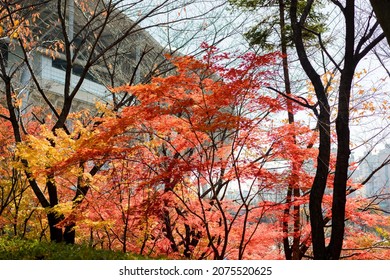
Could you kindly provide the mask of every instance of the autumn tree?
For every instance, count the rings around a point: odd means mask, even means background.
[[[279,258],[283,256],[269,244],[281,244],[284,237],[285,186],[291,182],[290,165],[292,161],[304,162],[305,168],[294,174],[301,190],[310,191],[313,175],[308,168],[318,154],[315,145],[308,149],[308,144],[314,141],[311,129],[299,123],[293,125],[276,121],[276,116],[284,109],[276,96],[268,96],[264,90],[270,73],[262,68],[273,62],[273,56],[256,56],[249,54],[239,57],[243,64],[228,68],[223,64],[224,60],[232,57],[228,54],[216,55],[211,51],[202,63],[188,56],[171,60],[178,72],[168,77],[153,78],[150,84],[118,87],[114,92],[128,91],[137,96],[139,103],[97,120],[102,123],[98,128],[82,129],[79,141],[71,145],[62,137],[51,135],[51,139],[69,151],[65,158],[54,154],[51,166],[58,177],[70,178],[70,172],[78,161],[97,160],[108,162],[98,177],[90,178],[93,187],[86,198],[88,202],[72,212],[86,238],[90,229],[90,243],[112,248],[134,251],[148,255],[165,255],[171,258],[213,259]],[[349,228],[348,233],[365,226],[384,226],[387,222],[386,217],[362,209],[368,200],[358,196],[348,201],[346,219],[355,226]],[[311,253],[310,228],[302,222],[300,233],[306,247],[306,258]],[[330,221],[332,194],[324,194],[325,220]],[[364,241],[354,234],[346,239],[350,250]],[[308,201],[308,195],[302,195],[299,200],[294,201],[303,207]],[[334,177],[330,175],[326,184],[332,185]],[[350,181],[351,188],[357,189],[361,186]],[[377,242],[376,234],[369,234],[373,242]],[[330,161],[330,168],[334,169],[335,158]],[[372,257],[366,250],[361,256]],[[43,140],[31,138],[32,144]],[[380,250],[373,255],[382,255]],[[358,257],[354,252],[351,257]]]
[[[271,116],[282,109],[279,103],[274,97],[261,93],[275,58],[273,54],[261,56],[250,54],[234,57],[228,54],[216,55],[213,47],[207,47],[208,53],[201,62],[189,57],[173,59],[177,74],[163,78],[153,78],[150,84],[119,87],[114,92],[132,92],[140,103],[123,109],[119,116],[114,115],[99,119],[102,124],[91,134],[85,133],[77,145],[73,146],[68,159],[57,160],[53,167],[56,173],[61,174],[73,166],[74,162],[108,158],[107,180],[116,184],[104,183],[90,194],[104,199],[89,202],[92,207],[98,207],[98,211],[90,210],[103,225],[111,224],[106,238],[120,243],[123,250],[135,249],[136,244],[141,244],[138,249],[140,253],[161,254],[191,258],[234,259],[271,257],[275,252],[263,249],[280,236],[276,225],[266,221],[280,219],[278,211],[280,204],[269,197],[279,192],[285,178],[266,168],[267,162],[299,154],[302,159],[313,156],[304,149],[284,156],[286,142],[290,138],[289,131],[282,124],[277,128],[271,124]],[[233,58],[238,64],[230,68],[223,65]],[[308,131],[304,127],[298,128],[303,141]],[[264,238],[264,232],[272,229],[276,233]],[[64,141],[55,137],[53,141]]]
[[[171,12],[179,11],[186,6],[187,2],[165,1],[158,3],[145,3],[141,1],[60,1],[49,0],[45,1],[8,1],[1,4],[1,76],[5,108],[8,111],[0,116],[11,125],[16,145],[24,142],[27,136],[44,132],[29,128],[28,123],[36,122],[50,125],[49,131],[55,134],[58,129],[63,130],[69,135],[76,137],[72,121],[72,113],[85,106],[93,111],[93,102],[97,99],[112,106],[117,110],[124,106],[129,106],[135,101],[133,95],[126,93],[118,93],[110,98],[105,96],[107,88],[124,83],[131,83],[147,82],[152,76],[162,74],[170,69],[163,55],[167,50],[160,46],[145,30],[153,27],[164,26],[168,23],[166,19],[161,20],[161,15]],[[82,171],[79,178],[75,182],[75,192],[72,198],[62,193],[67,188],[61,188],[53,174],[47,174],[46,180],[37,180],[32,171],[32,163],[27,160],[28,156],[20,155],[19,159],[22,163],[27,180],[41,206],[47,210],[51,240],[73,243],[75,236],[74,225],[70,223],[63,229],[56,226],[65,217],[55,209],[63,198],[73,202],[75,208],[90,189],[84,175],[95,176],[102,167],[103,162],[88,163],[80,161],[79,166]],[[99,89],[100,93],[94,93],[87,89],[92,81]],[[175,22],[189,20],[202,16],[198,13],[196,16],[176,19]],[[42,110],[30,110],[39,103]],[[154,17],[160,17],[158,23],[149,20]],[[55,83],[48,83],[47,79],[58,79]],[[57,146],[52,141],[52,149]],[[43,68],[43,63],[50,63]],[[201,11],[205,15],[209,11]],[[50,73],[49,69],[57,69]]]
[[[257,1],[233,0],[229,2],[242,8],[249,10],[250,14],[255,14],[257,23],[244,34],[252,47],[258,47],[262,50],[275,49],[280,50],[283,55],[282,60],[281,80],[274,83],[269,89],[276,92],[285,98],[286,108],[288,119],[288,123],[294,127],[296,110],[291,94],[298,90],[300,82],[295,82],[290,73],[293,66],[290,62],[295,59],[295,54],[293,50],[292,30],[289,17],[289,11],[290,2],[281,0],[277,1]],[[300,189],[298,182],[299,175],[304,167],[303,161],[292,161],[290,182],[286,188],[286,207],[284,211],[284,215],[283,230],[285,234],[283,243],[286,259],[301,259],[306,253],[309,237],[302,238],[300,233],[302,228],[301,219],[302,206],[296,201],[302,201],[301,196],[303,193]],[[324,20],[325,16],[321,13],[318,7],[323,4],[320,2],[316,2],[316,7],[312,9],[308,18],[308,25],[310,29],[319,32],[326,29]],[[306,46],[317,46],[315,34],[305,31],[304,38]],[[267,16],[258,16],[267,10]],[[308,143],[309,150],[314,143],[313,141]],[[305,2],[300,2],[298,5],[303,6]],[[296,138],[293,132],[291,138]]]
[[[375,201],[357,196],[344,199],[363,187],[344,174],[358,165],[348,163],[348,129],[350,125],[348,111],[358,114],[372,111],[371,103],[354,104],[351,110],[350,95],[358,63],[384,36],[375,37],[378,23],[374,23],[372,13],[362,23],[361,33],[355,33],[354,1],[347,1],[345,5],[333,0],[346,20],[344,57],[334,56],[323,42],[325,34],[305,23],[314,10],[313,1],[278,2],[280,22],[286,16],[292,24],[280,23],[280,34],[293,35],[293,42],[283,40],[282,53],[258,54],[251,52],[221,52],[212,44],[202,44],[193,54],[206,54],[199,59],[178,54],[190,41],[174,42],[173,29],[166,28],[167,48],[161,47],[144,30],[182,23],[195,18],[182,2],[164,1],[160,3],[119,1],[47,1],[6,2],[1,8],[2,26],[1,78],[3,82],[4,109],[0,112],[0,130],[4,131],[0,170],[1,214],[0,229],[25,234],[28,222],[37,220],[36,236],[43,237],[47,227],[42,217],[47,217],[51,240],[73,243],[77,235],[79,241],[110,249],[173,258],[202,259],[248,259],[313,258],[340,258],[341,242],[345,242],[343,258],[387,258],[380,247],[387,248],[385,225],[389,222],[375,206]],[[288,81],[290,46],[295,46],[301,64],[310,80],[307,93],[291,92]],[[308,55],[307,35],[317,42],[323,56]],[[316,120],[314,128],[294,118],[310,111]],[[80,103],[93,96],[86,85],[96,86],[97,107],[84,103],[84,111]],[[284,85],[275,85],[276,65],[283,61]],[[45,81],[47,68],[59,75],[61,86]],[[332,156],[330,150],[331,141],[338,141],[338,155]],[[333,229],[330,244],[326,247],[327,227]],[[198,36],[206,26],[203,21],[193,36]],[[367,240],[358,232],[370,228]],[[332,117],[337,117],[336,132],[332,130]],[[12,220],[21,225],[13,228],[6,224]],[[32,100],[39,101],[41,106],[32,106]],[[342,222],[348,222],[345,236]],[[314,66],[319,57],[322,68]],[[48,61],[52,67],[39,68]],[[283,33],[289,24],[292,32]],[[214,36],[212,43],[220,41]]]
[[[306,107],[311,115],[316,116],[318,122],[316,127],[324,137],[320,138],[320,146],[330,148],[328,153],[326,149],[320,148],[317,174],[323,174],[316,177],[315,185],[323,178],[322,183],[331,189],[333,184],[327,176],[328,170],[332,170],[330,146],[333,141],[332,133],[333,129],[333,119],[336,114],[338,102],[331,93],[339,78],[338,73],[341,68],[337,62],[336,56],[332,56],[329,51],[337,45],[337,38],[327,36],[329,29],[331,25],[326,25],[326,16],[322,15],[318,8],[323,3],[314,1],[309,5],[304,1],[297,1],[293,3],[298,14],[305,12],[305,17],[297,25],[301,26],[300,42],[301,46],[297,49],[304,49],[307,55],[306,59],[312,63],[313,67],[309,72],[318,71],[317,81],[322,83],[323,98],[321,102],[312,101],[310,95],[304,94],[298,86],[292,90],[289,72],[294,66],[286,59],[300,53],[294,50],[295,43],[293,39],[294,29],[291,12],[291,1],[252,1],[239,0],[230,2],[250,10],[251,13],[258,14],[267,7],[267,15],[262,22],[262,17],[256,17],[260,23],[249,29],[246,34],[251,44],[267,48],[280,43],[282,52],[289,55],[284,58],[283,63],[284,88],[278,85],[270,88],[283,96],[296,105]],[[299,206],[295,202],[294,220],[296,221],[294,239],[289,241],[286,233],[284,245],[286,258],[299,258],[305,255],[310,238],[301,238],[298,233],[300,214]],[[374,35],[377,24],[372,24],[372,14],[356,21],[355,28],[361,30],[372,27],[360,42],[360,50],[364,45],[369,40],[369,36]],[[330,217],[325,214],[323,218],[317,218],[326,224],[330,222]],[[301,192],[295,188],[296,195],[307,195],[311,192]],[[295,119],[290,108],[289,121],[291,124]],[[295,170],[302,165],[295,161]],[[285,232],[288,232],[288,222],[285,222]],[[355,95],[353,103],[358,104],[357,97]],[[286,209],[286,217],[290,216],[288,207]],[[329,135],[329,140],[325,141],[325,135]],[[308,90],[317,91],[314,86]],[[322,212],[323,213],[327,207],[323,205]],[[320,123],[327,119],[324,126]],[[359,108],[360,118],[363,112]],[[360,7],[363,11],[367,6]],[[357,72],[355,77],[362,75]],[[294,47],[288,50],[288,45]],[[298,58],[302,62],[302,55]],[[287,198],[291,196],[287,192]],[[278,30],[274,34],[273,30]],[[350,103],[350,107],[355,106]],[[297,173],[292,170],[292,174]]]
[[[309,58],[303,41],[302,32],[306,29],[305,24],[309,13],[312,8],[313,1],[308,1],[303,11],[298,13],[298,1],[292,1],[290,11],[291,20],[294,34],[294,41],[301,65],[314,86],[319,109],[320,144],[316,175],[310,194],[310,215],[312,232],[314,259],[339,259],[343,242],[345,226],[345,210],[350,152],[349,110],[352,85],[354,74],[359,61],[364,57],[384,38],[383,34],[379,35],[375,33],[378,26],[378,22],[367,21],[363,34],[356,33],[355,19],[355,1],[348,1],[344,4],[338,1],[333,1],[334,5],[340,10],[344,20],[344,53],[341,62],[337,62],[334,57],[330,56],[328,50],[322,45],[323,49],[340,73],[340,81],[338,93],[338,105],[336,123],[337,145],[337,154],[333,187],[332,221],[331,226],[332,230],[330,242],[327,246],[324,231],[324,221],[322,204],[330,168],[329,167],[331,138],[330,121],[330,107],[325,87],[318,72]],[[320,41],[322,34],[317,34]]]

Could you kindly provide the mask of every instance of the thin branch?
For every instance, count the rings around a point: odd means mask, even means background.
[[[389,164],[390,164],[390,156],[388,156],[382,163],[381,165],[380,165],[369,174],[369,175],[361,184],[365,185],[368,181],[369,182],[372,177],[385,166]]]
[[[343,5],[337,0],[331,0],[331,2],[332,2],[337,6],[341,9],[340,10],[344,13],[345,9]]]
[[[317,36],[318,38],[321,49],[325,52],[327,56],[331,61],[337,69],[338,70],[341,72],[342,72],[342,69],[340,68],[341,62],[340,63],[336,63],[336,62],[327,50],[324,45],[322,40],[321,33],[316,32],[308,28],[304,27],[302,28],[309,32]]]
[[[355,55],[355,59],[356,63],[359,61],[380,42],[384,39],[385,39],[385,35],[386,34],[382,33],[363,49],[360,53],[356,53]]]
[[[8,117],[2,114],[0,114],[0,118],[2,118],[8,121],[12,120],[9,118],[11,117]]]
[[[380,58],[378,53],[375,51],[374,52],[374,53],[382,67],[384,68],[388,76],[390,77],[390,71],[383,62],[381,58]]]
[[[305,22],[306,22],[307,18],[309,15],[312,8],[312,6],[314,2],[314,0],[310,0],[308,1],[307,1],[306,5],[302,14],[300,18],[299,23],[301,26],[302,27],[303,27]]]
[[[373,27],[369,29],[370,25],[369,23],[373,15],[373,11],[372,11],[368,20],[367,26],[363,36],[362,37],[359,41],[356,48],[356,53],[359,53],[360,49],[363,47],[364,43],[366,43],[368,39],[372,37],[375,31],[379,25],[379,22],[376,22],[373,26]]]
[[[291,96],[280,91],[272,87],[268,86],[267,87],[267,88],[276,92],[286,98],[306,108],[313,110],[314,114],[318,117],[319,114],[317,108],[316,109],[317,104],[311,105],[305,98],[297,96],[299,97],[296,98],[299,98],[303,100],[305,102],[300,101],[295,98],[291,97]]]

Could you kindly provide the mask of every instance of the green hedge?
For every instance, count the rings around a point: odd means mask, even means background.
[[[95,249],[85,245],[77,245],[61,244],[45,242],[40,242],[36,240],[23,240],[15,238],[14,239],[8,238],[0,238],[0,259],[3,260],[129,260],[148,259],[143,256],[128,253],[124,253],[116,251]]]

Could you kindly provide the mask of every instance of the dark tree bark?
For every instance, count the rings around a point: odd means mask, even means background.
[[[290,14],[293,31],[293,38],[299,59],[305,72],[313,84],[316,96],[318,100],[320,110],[318,118],[319,136],[320,140],[319,147],[319,153],[317,159],[317,168],[310,195],[309,207],[310,215],[310,222],[312,230],[312,238],[314,257],[316,259],[325,259],[326,255],[324,228],[324,220],[322,212],[322,201],[327,181],[329,171],[330,153],[330,108],[324,87],[322,83],[320,75],[314,69],[307,55],[302,34],[303,28],[303,24],[314,1],[308,1],[306,12],[298,19],[297,10],[298,1],[291,1]]]
[[[384,32],[387,39],[389,46],[390,44],[390,0],[370,0],[372,6],[379,22]]]
[[[373,37],[377,25],[374,25],[370,31],[362,36],[360,40],[355,43],[356,36],[355,31],[355,0],[347,0],[345,6],[342,10],[345,20],[345,29],[346,33],[344,46],[345,44],[344,66],[341,72],[338,102],[338,112],[336,120],[337,150],[336,167],[335,171],[332,207],[332,226],[331,237],[327,252],[327,259],[339,259],[341,255],[345,229],[345,209],[347,193],[347,188],[349,161],[351,151],[350,148],[350,131],[349,127],[350,99],[354,74],[359,61],[379,42],[384,38],[383,33],[377,37]],[[363,49],[363,45],[368,42],[369,37],[373,40]]]
[[[344,237],[345,219],[346,191],[346,186],[348,178],[348,172],[350,152],[350,146],[349,111],[352,82],[355,70],[357,64],[354,55],[355,47],[355,9],[354,0],[347,0],[344,12],[346,28],[345,47],[345,62],[341,74],[339,90],[339,94],[338,113],[336,121],[337,147],[337,154],[332,206],[332,225],[331,240],[328,249],[328,259],[339,259],[341,252]]]
[[[344,5],[337,1],[332,1],[341,11],[345,21],[345,32],[343,68],[335,65],[340,72],[340,81],[338,95],[338,108],[336,122],[337,146],[337,153],[333,193],[330,243],[326,247],[324,230],[325,222],[322,212],[322,202],[329,170],[330,144],[331,137],[330,132],[330,117],[329,106],[326,93],[319,75],[313,67],[307,56],[302,37],[302,31],[307,17],[312,7],[313,0],[308,1],[300,17],[297,16],[298,0],[292,0],[290,9],[293,32],[293,36],[300,62],[302,66],[314,87],[320,109],[320,113],[318,117],[320,136],[319,154],[317,160],[317,168],[310,195],[309,207],[314,259],[340,259],[344,237],[345,225],[345,211],[350,150],[349,110],[351,91],[355,70],[360,60],[383,39],[384,35],[374,36],[378,24],[367,26],[366,31],[358,39],[355,33],[355,0],[347,0]],[[327,55],[330,54],[324,49]]]
[[[297,181],[296,175],[295,175],[299,168],[299,163],[293,161],[292,166],[292,172],[286,196],[286,207],[284,211],[283,228],[284,236],[283,243],[286,260],[295,259],[300,259],[301,255],[300,246],[300,204],[293,205],[293,232],[294,232],[292,245],[290,245],[289,238],[289,220],[291,208],[291,203],[294,198],[300,197],[300,190]],[[287,29],[285,19],[286,11],[285,0],[278,0],[279,8],[279,13],[281,41],[281,49],[283,56],[282,60],[283,64],[283,77],[286,95],[291,95],[291,86],[289,70],[289,65],[287,51],[287,46],[288,42],[286,33]],[[289,124],[294,124],[295,120],[292,105],[292,100],[286,98],[288,118]],[[295,136],[291,136],[294,137],[293,141],[296,142]]]

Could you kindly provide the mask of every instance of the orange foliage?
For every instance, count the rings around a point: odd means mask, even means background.
[[[28,170],[37,181],[45,181],[50,174],[58,187],[60,204],[55,209],[66,218],[56,225],[61,228],[75,222],[78,241],[87,241],[96,246],[170,258],[207,259],[280,259],[284,257],[282,246],[282,238],[300,235],[302,241],[310,248],[310,229],[306,215],[309,194],[317,152],[315,148],[317,133],[300,123],[288,124],[273,121],[283,109],[282,103],[277,96],[272,96],[264,89],[272,72],[272,66],[278,58],[278,53],[259,56],[252,54],[238,55],[216,54],[214,48],[203,46],[209,49],[202,61],[189,57],[170,58],[176,69],[172,76],[153,78],[150,83],[116,88],[113,92],[127,92],[136,97],[137,103],[118,112],[106,112],[86,125],[80,120],[80,114],[69,119],[73,130],[69,133],[59,130],[53,132],[45,125],[30,124],[27,129],[31,133],[17,148],[17,156],[29,161]],[[358,210],[367,202],[361,198],[349,199],[347,216],[351,223],[345,247],[365,246],[364,240],[354,232],[360,227],[372,228],[386,223],[382,215]],[[282,225],[289,218],[283,215],[286,205],[286,189],[292,185],[300,190],[303,195],[288,203],[301,206],[299,232],[282,232]],[[90,189],[80,204],[70,203],[78,185],[88,185]],[[370,254],[368,249],[364,253],[350,257],[387,258],[386,254]],[[332,197],[328,195],[324,196],[325,218],[329,213]],[[224,62],[234,57],[237,64],[229,68]],[[93,177],[89,171],[97,165],[101,169]],[[378,235],[366,236],[373,245]],[[292,168],[297,162],[302,165],[298,168]],[[330,175],[328,188],[332,188]],[[1,125],[0,129],[10,129]]]

